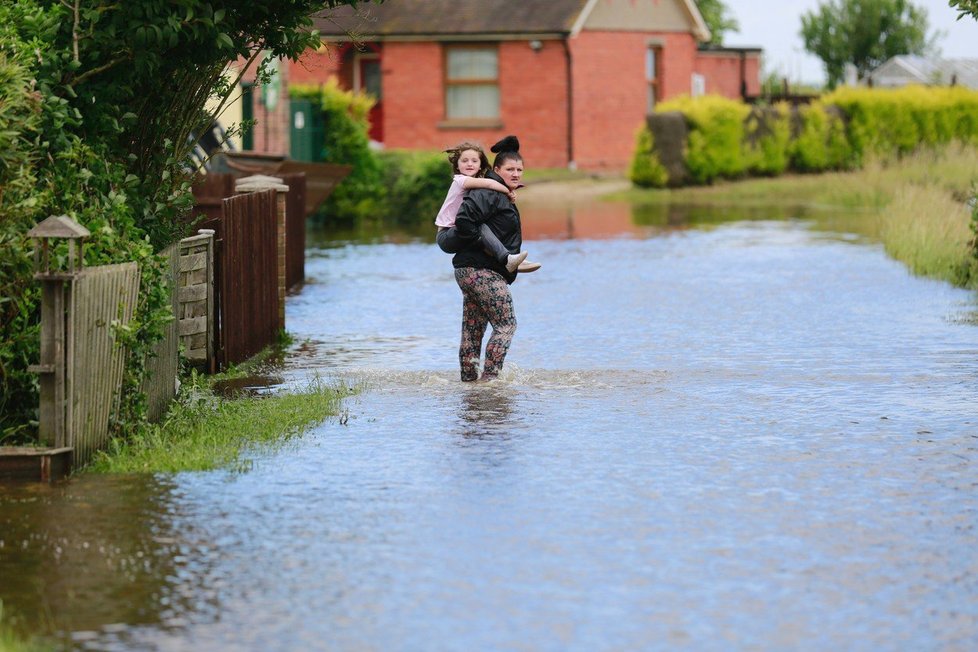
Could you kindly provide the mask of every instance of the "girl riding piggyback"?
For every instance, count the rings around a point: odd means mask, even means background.
[[[436,242],[445,253],[457,253],[469,244],[456,237],[455,224],[456,216],[467,190],[478,188],[494,190],[508,195],[509,199],[515,202],[516,197],[515,192],[493,179],[483,178],[490,168],[488,157],[479,145],[468,142],[464,142],[446,151],[453,168],[454,177],[443,204],[434,222],[438,228]],[[494,257],[511,272],[534,272],[542,266],[538,263],[525,261],[528,254],[524,251],[512,255],[484,223],[480,229],[480,243],[488,253]]]

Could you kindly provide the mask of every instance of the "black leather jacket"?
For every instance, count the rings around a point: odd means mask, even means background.
[[[469,246],[453,257],[453,268],[462,268],[471,267],[499,272],[510,284],[516,279],[517,273],[511,273],[484,250],[479,241],[479,229],[481,224],[486,223],[511,254],[517,254],[522,247],[521,221],[519,212],[515,204],[509,200],[508,196],[495,190],[481,189],[468,190],[456,217],[456,234],[462,239],[470,242]],[[501,177],[491,171],[485,176],[505,185]]]

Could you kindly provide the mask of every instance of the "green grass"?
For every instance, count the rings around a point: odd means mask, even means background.
[[[871,162],[859,171],[808,175],[794,175],[718,183],[708,186],[673,189],[631,189],[604,197],[651,207],[672,204],[699,206],[749,208],[777,205],[804,208],[820,229],[853,232],[883,243],[888,254],[907,265],[915,274],[942,279],[962,287],[978,287],[978,272],[971,246],[971,212],[967,205],[978,179],[978,150],[970,146],[953,145],[938,151],[923,151],[896,160]]]
[[[355,391],[344,387],[332,387],[320,381],[298,392],[254,396],[220,397],[211,392],[210,383],[195,376],[182,387],[180,397],[162,422],[146,426],[133,438],[126,440],[113,440],[107,450],[101,452],[85,471],[95,473],[146,473],[213,470],[218,469],[245,471],[253,464],[246,454],[257,447],[272,448],[282,445],[328,417],[339,414],[341,399]]]
[[[55,648],[38,637],[26,637],[15,630],[11,623],[9,618],[5,616],[3,602],[0,600],[0,652],[49,652]]]

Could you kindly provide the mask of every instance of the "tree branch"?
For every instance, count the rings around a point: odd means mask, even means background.
[[[129,60],[131,58],[129,55],[125,55],[92,69],[88,70],[72,80],[72,84],[79,84],[90,78]]]

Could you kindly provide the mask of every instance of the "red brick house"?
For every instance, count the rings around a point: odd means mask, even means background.
[[[630,162],[636,131],[655,103],[681,94],[718,94],[735,98],[759,93],[759,48],[705,48],[709,32],[693,0],[390,0],[384,4],[362,3],[357,11],[345,7],[316,20],[326,46],[289,66],[289,83],[320,83],[335,75],[344,88],[369,91],[379,99],[371,119],[371,137],[386,147],[437,150],[467,138],[488,145],[509,132],[519,135],[529,167],[574,167],[590,170],[623,170]],[[350,43],[350,31],[363,42],[357,47]]]

